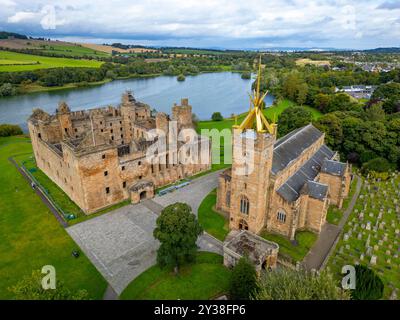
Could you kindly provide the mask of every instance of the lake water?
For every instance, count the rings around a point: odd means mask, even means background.
[[[97,86],[36,93],[4,98],[0,98],[0,123],[6,123],[19,124],[26,131],[26,121],[34,108],[41,108],[50,113],[54,113],[60,101],[66,101],[72,110],[87,109],[110,105],[116,105],[120,102],[121,96],[126,90],[132,90],[136,99],[148,104],[157,110],[170,114],[174,103],[180,103],[181,98],[188,98],[195,114],[202,120],[210,119],[213,112],[220,111],[224,117],[229,116],[233,113],[238,114],[246,111],[249,107],[249,99],[248,94],[251,89],[252,80],[243,80],[239,73],[225,72],[221,73],[207,73],[194,76],[187,76],[185,81],[179,83],[175,77],[165,76],[146,78],[118,80]],[[270,96],[266,98],[266,106],[271,105],[274,97]]]

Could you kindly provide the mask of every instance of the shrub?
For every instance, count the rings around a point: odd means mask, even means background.
[[[215,121],[222,121],[223,119],[223,117],[220,112],[214,112],[212,115],[212,120]]]
[[[363,173],[367,174],[369,173],[376,172],[381,173],[386,172],[390,170],[391,166],[388,160],[384,158],[379,157],[374,159],[373,159],[363,164],[362,169]]]
[[[23,134],[22,129],[17,125],[5,124],[1,124],[0,127],[0,137],[7,137],[12,136],[19,135]]]
[[[257,283],[257,274],[254,266],[248,258],[241,258],[238,262],[233,269],[230,281],[229,292],[230,298],[236,300],[248,300],[253,297],[256,293],[258,288]]]
[[[383,295],[384,285],[382,281],[376,273],[371,269],[365,266],[361,265],[355,265],[356,277],[356,289],[351,292],[351,298],[354,300],[376,300],[380,299]]]

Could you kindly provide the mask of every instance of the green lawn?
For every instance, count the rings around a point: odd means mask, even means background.
[[[6,72],[27,71],[32,70],[49,68],[68,67],[84,67],[97,68],[101,66],[102,62],[95,60],[74,59],[64,58],[60,58],[48,57],[26,54],[12,52],[6,51],[0,51],[0,72]],[[9,65],[4,65],[8,63]]]
[[[198,219],[200,224],[206,232],[210,234],[219,240],[223,241],[229,232],[229,228],[228,221],[224,216],[218,213],[213,209],[216,203],[216,190],[214,190],[206,196],[200,205],[198,211]]]
[[[223,266],[223,257],[213,253],[200,252],[197,256],[196,262],[193,264],[182,266],[178,275],[176,276],[169,270],[165,270],[156,265],[148,269],[131,282],[125,290],[121,293],[120,299],[125,300],[174,300],[178,299],[187,300],[205,300],[214,298],[227,292],[230,276],[230,270]]]
[[[302,261],[314,243],[317,239],[317,235],[311,232],[307,231],[296,232],[295,238],[298,242],[297,246],[293,245],[289,240],[289,239],[281,235],[273,234],[263,231],[260,235],[267,240],[275,242],[279,245],[279,254],[286,258],[288,257],[294,261],[292,262]]]
[[[343,205],[341,210],[337,206],[333,205],[330,205],[328,209],[326,220],[330,223],[333,224],[338,225],[342,217],[345,210],[347,209],[350,202],[356,190],[357,181],[356,177],[351,183],[348,197],[343,201]]]
[[[79,248],[63,228],[59,224],[53,215],[31,188],[29,184],[7,159],[12,155],[33,153],[29,139],[22,137],[12,137],[10,138],[0,138],[0,183],[1,187],[0,200],[0,220],[0,299],[13,299],[12,295],[7,289],[35,270],[41,269],[45,265],[53,265],[56,269],[58,279],[64,282],[65,286],[73,290],[86,289],[92,299],[101,299],[107,286],[106,282],[100,274],[82,252],[79,258],[74,258],[71,254],[72,250]]]

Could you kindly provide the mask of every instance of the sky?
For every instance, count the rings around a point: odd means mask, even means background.
[[[157,46],[181,46],[205,48],[246,49],[264,49],[282,47],[365,49],[380,47],[400,47],[400,0],[367,0],[359,1],[337,0],[136,0],[61,0],[57,1],[39,0],[0,0],[0,30],[16,32],[34,36],[44,36],[52,38],[100,43],[120,42],[124,43]]]

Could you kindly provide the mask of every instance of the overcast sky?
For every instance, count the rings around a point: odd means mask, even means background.
[[[208,0],[85,0],[52,1],[40,0],[0,0],[0,30],[12,31],[37,36],[42,35],[56,38],[79,39],[102,43],[117,40],[122,42],[135,44],[204,47],[243,48],[293,47],[326,47],[363,49],[387,46],[400,46],[400,0],[365,0],[361,1],[331,0]]]

